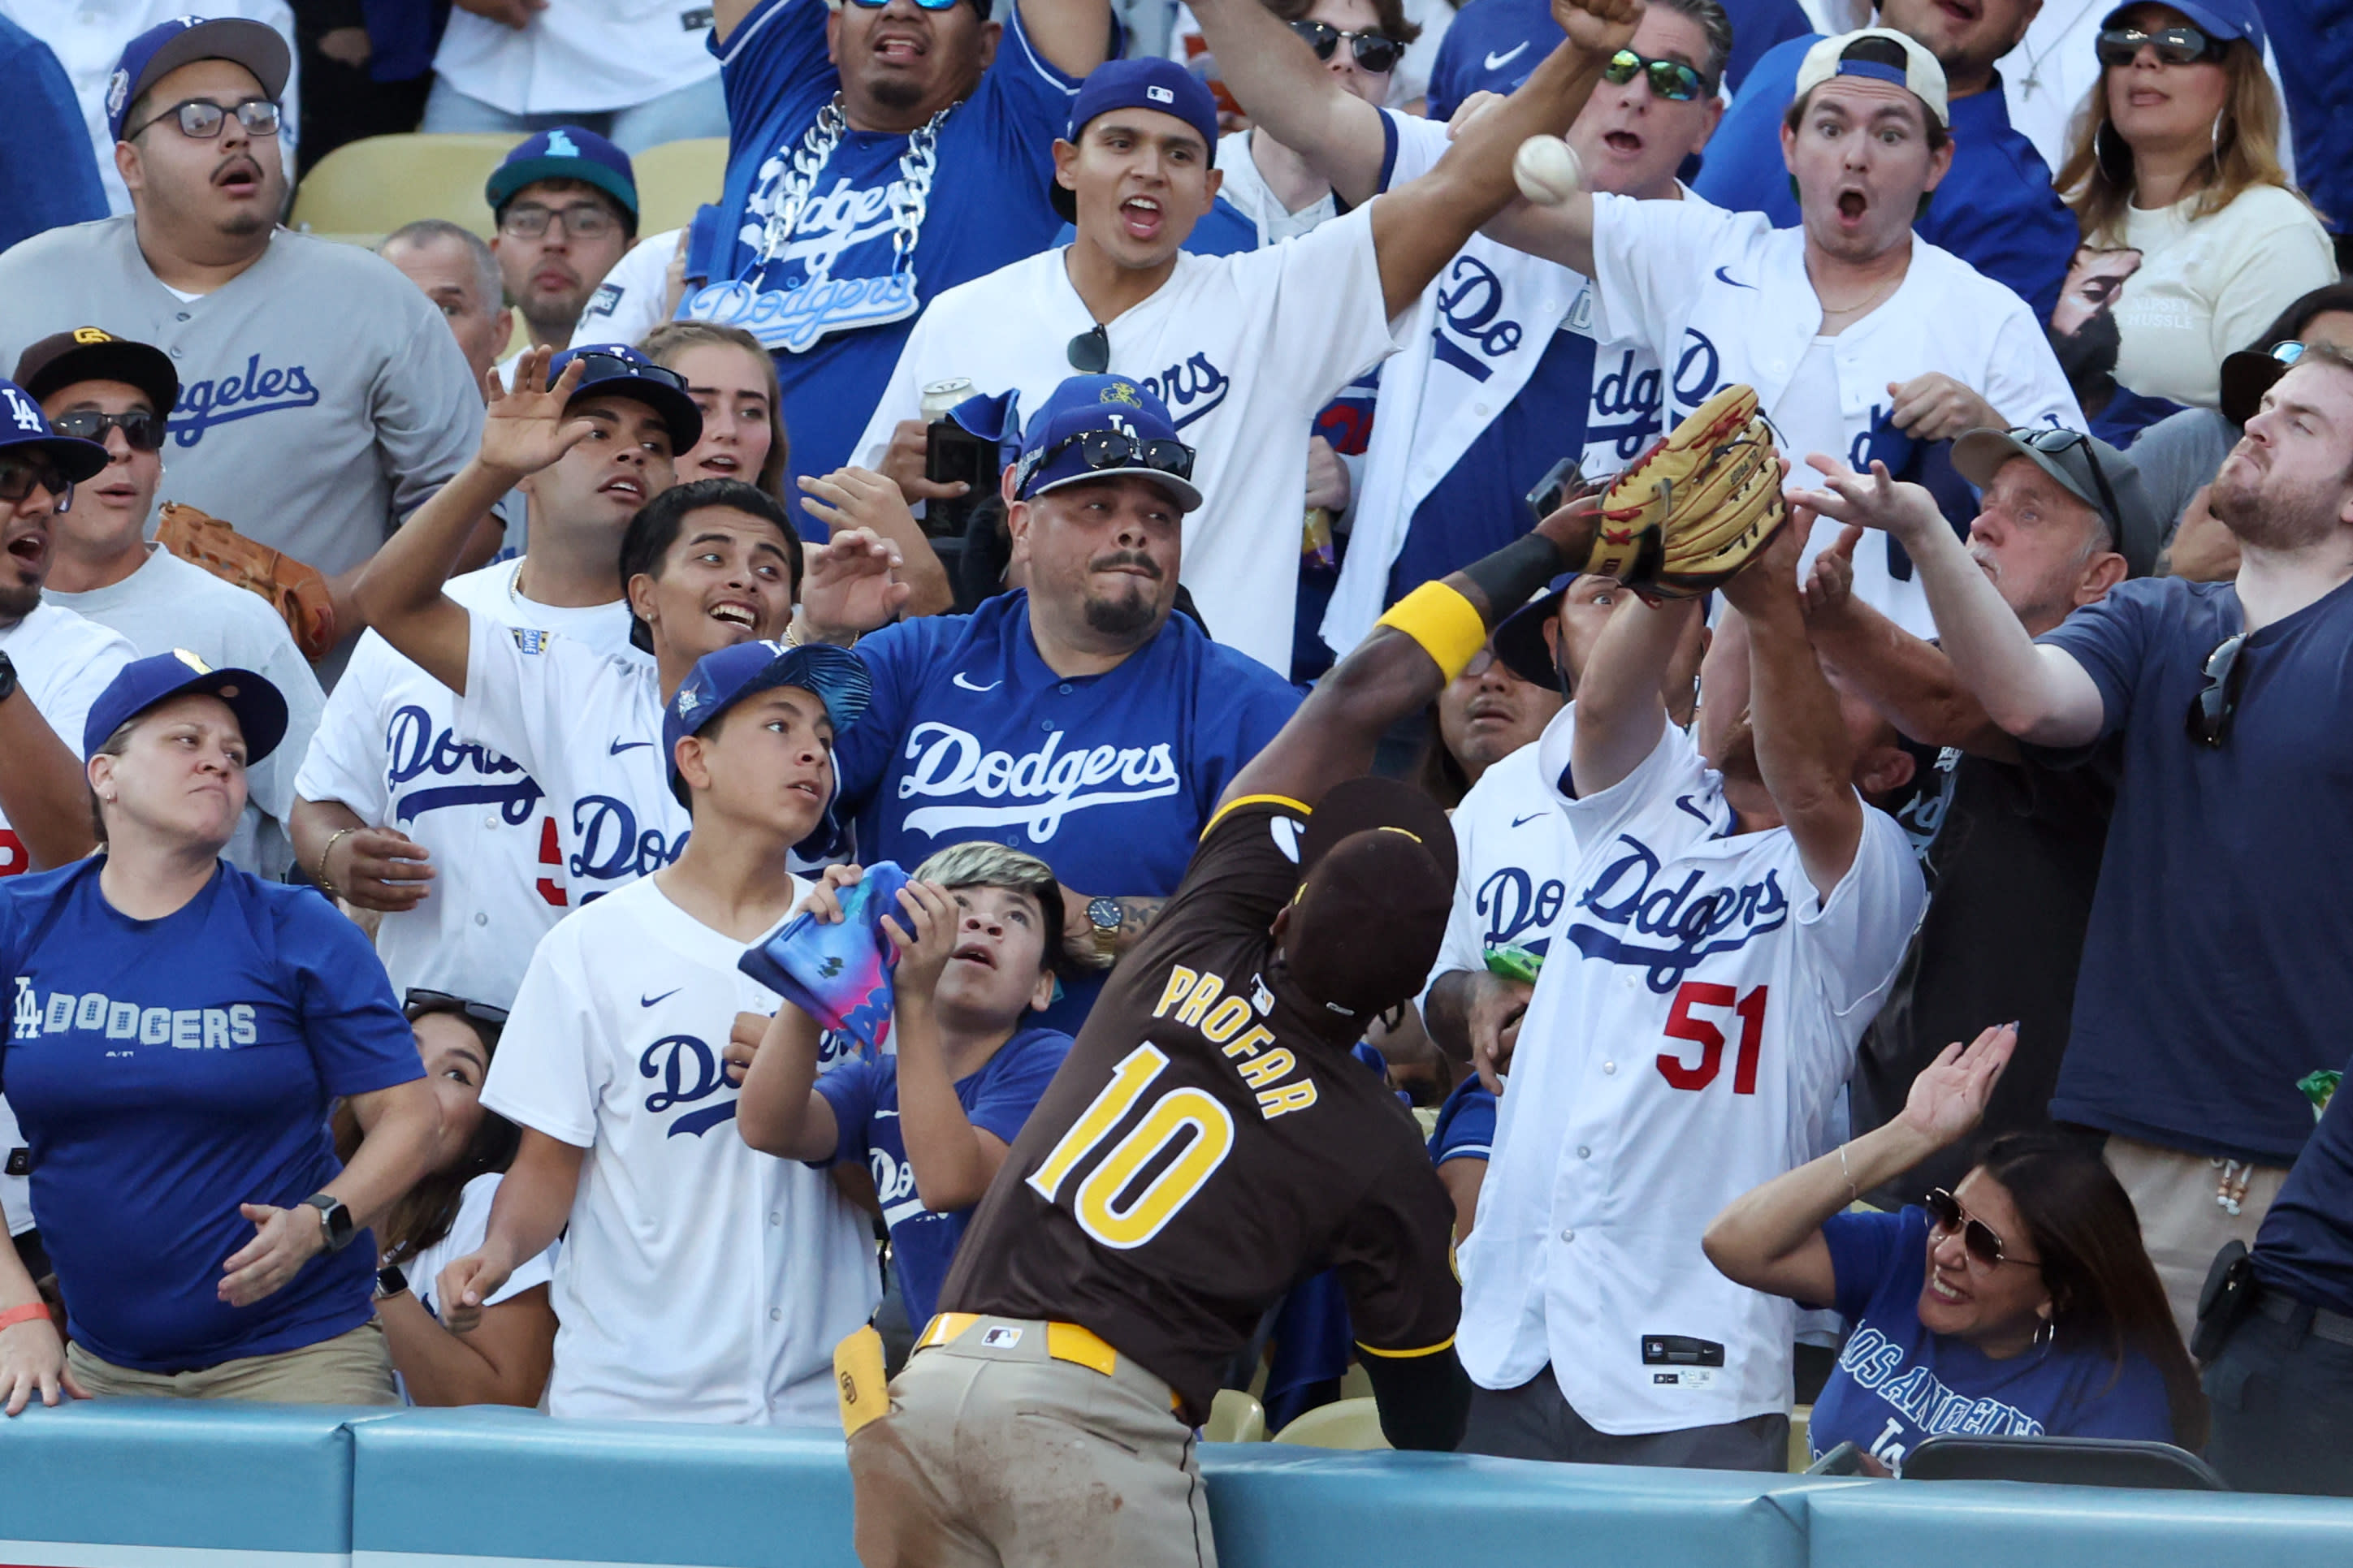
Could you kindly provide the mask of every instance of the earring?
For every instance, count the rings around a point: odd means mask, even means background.
[[[2210,130],[2210,158],[2219,169],[2220,147],[2220,132],[2228,109],[2226,109],[2219,110]]]
[[[2036,1329],[2033,1342],[2037,1348],[2047,1350],[2055,1341],[2055,1322],[2051,1319],[2045,1318]]]

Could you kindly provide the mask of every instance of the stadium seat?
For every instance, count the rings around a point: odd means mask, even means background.
[[[1215,1395],[1208,1418],[1202,1429],[1202,1439],[1212,1442],[1262,1442],[1267,1437],[1264,1406],[1250,1394],[1240,1390],[1224,1389]]]
[[[1810,1434],[1811,1405],[1798,1405],[1790,1414],[1788,1444],[1787,1468],[1789,1473],[1804,1473],[1812,1461]]]
[[[2229,1490],[2226,1482],[2200,1458],[2174,1446],[2152,1441],[2081,1437],[2026,1436],[1970,1436],[1948,1434],[1931,1437],[1914,1447],[1906,1457],[1902,1470],[1906,1479],[2010,1480],[2136,1489]]]
[[[649,148],[632,160],[640,202],[639,235],[649,236],[685,226],[699,205],[721,199],[729,149],[726,137],[673,141]]]
[[[1377,1450],[1390,1447],[1381,1432],[1376,1403],[1372,1398],[1348,1398],[1315,1408],[1297,1417],[1272,1436],[1275,1443],[1347,1450]]]
[[[491,171],[522,136],[510,133],[412,133],[366,138],[334,149],[317,163],[297,189],[290,220],[292,226],[324,237],[370,244],[408,222],[433,216],[458,223],[488,239],[496,231],[482,189]]]

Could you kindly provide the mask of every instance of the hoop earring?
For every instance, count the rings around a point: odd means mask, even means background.
[[[2219,172],[2221,131],[2228,108],[2219,110],[2210,130],[2210,159]]]
[[[2039,1349],[2046,1351],[2055,1341],[2055,1321],[2046,1318],[2039,1326],[2034,1334],[2033,1343]]]

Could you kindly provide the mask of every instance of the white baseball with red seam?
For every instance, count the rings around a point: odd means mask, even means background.
[[[1522,142],[1514,158],[1513,171],[1516,185],[1524,197],[1535,204],[1550,206],[1563,205],[1582,187],[1581,162],[1574,149],[1562,138],[1539,134]]]

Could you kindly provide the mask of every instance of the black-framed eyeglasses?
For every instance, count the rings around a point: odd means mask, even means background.
[[[2194,743],[2211,749],[2220,749],[2228,738],[2246,679],[2242,653],[2249,634],[2243,630],[2223,640],[2207,656],[2202,671],[2205,684],[2191,700],[2187,714],[2187,730]]]
[[[1959,1232],[1968,1256],[1990,1268],[2010,1263],[2039,1268],[2039,1260],[2007,1256],[2001,1237],[1984,1222],[1969,1215],[1951,1191],[1939,1187],[1928,1191],[1923,1202],[1937,1232],[1947,1235]]]
[[[248,136],[273,137],[279,133],[281,119],[280,105],[268,98],[250,98],[227,107],[202,99],[185,100],[163,110],[124,133],[122,140],[130,142],[149,128],[167,119],[175,119],[180,133],[195,141],[217,139],[228,117],[233,114]]]
[[[1042,450],[1020,478],[1025,490],[1030,478],[1051,464],[1063,452],[1076,447],[1083,466],[1090,471],[1140,468],[1190,480],[1196,454],[1193,448],[1173,438],[1138,438],[1118,430],[1085,430]]]
[[[1603,79],[1612,85],[1626,85],[1639,74],[1646,76],[1651,92],[1663,99],[1679,102],[1692,101],[1709,89],[1704,77],[1694,68],[1678,61],[1643,57],[1630,48],[1620,48],[1603,67]]]
[[[1348,42],[1355,63],[1369,74],[1387,74],[1393,69],[1407,46],[1387,36],[1374,31],[1345,32],[1320,21],[1299,20],[1290,23],[1293,31],[1308,43],[1319,60],[1330,61],[1342,40]]]
[[[2080,446],[2108,518],[2120,531],[2124,521],[2116,498],[2089,437],[2084,432],[2052,427],[2014,427],[2006,432],[2010,438],[2042,455],[2056,457]]]
[[[92,410],[77,410],[61,414],[51,420],[52,428],[61,435],[103,444],[108,429],[121,429],[130,448],[142,453],[161,450],[166,436],[166,418],[150,410],[133,410],[119,414],[107,414]]]
[[[496,1029],[502,1029],[510,1016],[507,1009],[471,1000],[452,994],[427,988],[411,988],[405,994],[404,1013],[410,1022],[428,1014],[453,1014]]]
[[[560,224],[568,238],[586,240],[600,239],[618,230],[622,223],[610,208],[595,202],[582,202],[556,210],[535,204],[518,204],[509,206],[500,219],[501,232],[523,240],[542,237],[553,225]]]
[[[654,381],[685,392],[689,384],[683,374],[669,367],[640,360],[628,360],[616,354],[587,352],[566,363],[577,363],[584,366],[580,386],[584,389],[599,381],[619,377]],[[549,384],[553,386],[557,372],[552,374]]]
[[[1071,338],[1066,349],[1067,360],[1071,368],[1082,374],[1102,374],[1107,372],[1110,361],[1107,327],[1098,323],[1088,331]]]
[[[0,452],[0,502],[16,504],[26,500],[37,486],[66,504],[69,504],[71,486],[53,461],[45,457],[21,456]]]
[[[2229,40],[2212,37],[2197,27],[2184,25],[2148,32],[2128,26],[2100,30],[2095,38],[2096,56],[2104,67],[2130,66],[2144,47],[2154,47],[2159,60],[2166,64],[2221,63],[2227,55]]]

